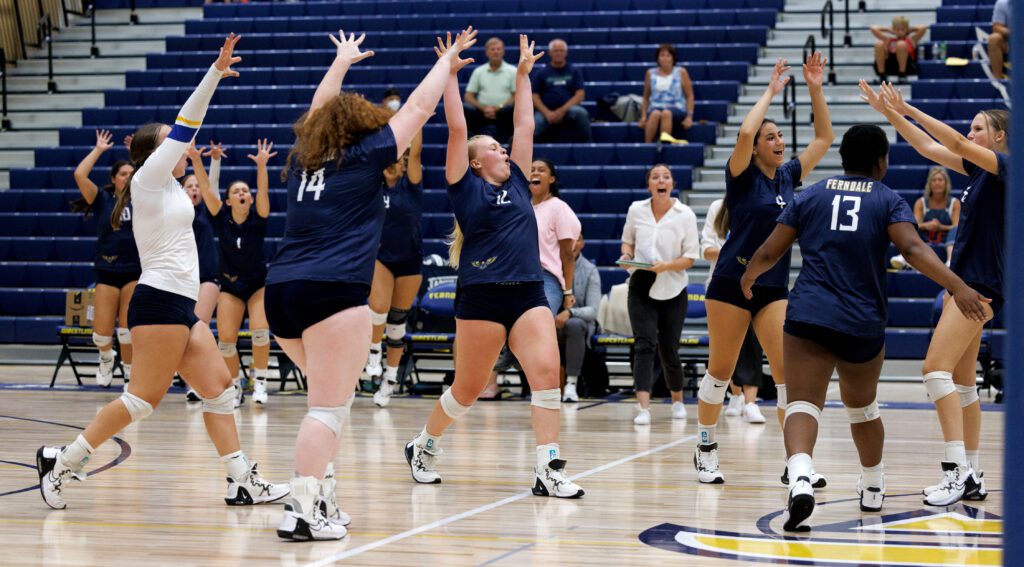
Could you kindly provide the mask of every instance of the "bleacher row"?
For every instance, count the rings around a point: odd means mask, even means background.
[[[67,213],[67,202],[78,195],[70,173],[95,142],[95,129],[111,129],[117,140],[148,120],[169,122],[190,93],[228,30],[243,34],[241,77],[224,83],[217,92],[198,139],[203,144],[212,139],[229,145],[221,185],[240,178],[254,184],[254,170],[243,148],[266,136],[275,141],[281,154],[270,174],[272,213],[268,227],[267,252],[272,253],[281,234],[286,197],[277,173],[293,139],[291,124],[303,113],[334,52],[324,35],[339,28],[368,34],[364,47],[374,49],[376,56],[350,70],[345,86],[377,101],[392,86],[407,95],[436,59],[430,47],[436,32],[474,24],[485,38],[493,34],[506,40],[506,60],[514,61],[518,53],[514,34],[526,32],[541,45],[558,36],[570,43],[570,61],[582,69],[587,79],[587,108],[593,119],[594,144],[537,144],[534,155],[548,157],[558,165],[562,196],[580,216],[588,237],[587,255],[599,264],[605,289],[623,280],[626,272],[613,266],[628,202],[645,197],[643,174],[653,162],[670,163],[680,190],[691,188],[694,168],[699,168],[750,75],[785,0],[511,0],[480,10],[479,0],[348,1],[268,2],[203,6],[204,20],[186,23],[184,36],[166,38],[167,53],[147,55],[147,70],[126,73],[126,88],[106,90],[104,108],[83,110],[83,127],[60,130],[60,147],[37,149],[36,168],[11,171],[11,189],[0,196],[0,342],[52,342],[64,305],[64,290],[91,284],[95,219]],[[672,42],[694,81],[697,124],[686,133],[691,145],[660,147],[644,144],[637,125],[617,123],[595,103],[606,96],[641,93],[644,73],[652,65],[657,44]],[[976,63],[957,68],[922,60],[914,103],[963,131],[978,108],[1001,106],[997,93]],[[890,357],[921,358],[928,344],[937,286],[915,272],[890,273]],[[442,173],[446,135],[442,107],[424,130],[425,216],[422,226],[427,254],[445,252],[443,237],[452,224]],[[988,27],[984,10],[942,10],[931,42],[945,41],[950,56],[968,55],[974,40],[973,26]],[[904,143],[893,145],[888,182],[910,202],[919,197],[929,164]],[[91,178],[105,183],[109,163],[126,155],[121,147],[104,154]],[[158,0],[161,6],[202,4],[199,0]],[[127,0],[99,0],[99,7],[127,7]],[[470,55],[484,61],[480,45]],[[954,185],[962,187],[966,179],[954,175]],[[138,0],[141,8],[157,0]]]

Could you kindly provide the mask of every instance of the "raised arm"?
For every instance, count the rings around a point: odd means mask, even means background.
[[[774,96],[782,91],[791,78],[783,75],[790,70],[786,60],[779,58],[773,70],[768,87],[754,106],[748,113],[740,127],[736,144],[728,162],[730,174],[734,177],[739,175],[748,168],[752,159],[752,154],[754,139],[766,115]]]
[[[533,95],[531,86],[530,75],[535,62],[543,56],[544,51],[534,55],[535,42],[530,42],[525,34],[520,34],[520,60],[517,68],[513,119],[514,125],[514,134],[512,142],[510,158],[523,172],[528,172],[532,163],[533,151],[533,138],[535,126],[533,102]]]
[[[896,129],[902,137],[924,157],[959,173],[965,174],[961,158],[942,145],[938,143],[922,130],[908,121],[903,115],[886,105],[881,96],[872,89],[865,80],[861,80],[859,84],[861,92],[861,99],[868,103],[872,108],[883,115]]]
[[[949,269],[937,256],[930,246],[924,243],[911,223],[901,222],[888,225],[889,238],[908,262],[925,276],[942,286],[953,297],[964,316],[973,321],[984,322],[990,318],[984,304],[992,301],[983,297]]]
[[[812,103],[812,110],[814,118],[814,137],[805,150],[798,155],[801,165],[801,180],[807,177],[829,150],[835,138],[830,117],[828,105],[823,94],[823,82],[825,65],[827,61],[819,51],[811,55],[803,66],[804,76]]]
[[[202,162],[203,153],[192,143],[188,149],[188,155],[193,168],[193,173],[196,177],[202,199],[210,215],[215,216],[219,213],[223,205],[219,195],[219,191],[213,187]]]
[[[794,227],[779,223],[768,238],[755,252],[751,258],[741,279],[741,287],[745,297],[749,300],[753,298],[752,288],[758,277],[773,267],[786,252],[791,249],[797,237],[797,231]]]
[[[336,57],[315,91],[309,112],[313,112],[339,93],[345,76],[352,65],[374,55],[374,51],[360,52],[359,47],[365,39],[365,33],[357,38],[351,33],[347,38],[342,30],[338,31],[340,39],[329,33],[329,37],[336,47]]]
[[[892,33],[890,29],[882,26],[870,26],[869,30],[874,37],[880,40],[884,41],[888,41],[890,38],[890,34]]]
[[[233,57],[233,50],[240,37],[232,34],[225,39],[218,58],[210,68],[199,85],[180,110],[174,125],[166,138],[135,173],[134,179],[138,181],[140,187],[152,189],[161,188],[171,174],[176,164],[192,142],[204,118],[211,99],[220,80],[225,77],[236,77],[239,73],[231,69],[231,65],[241,61],[240,57]]]
[[[211,141],[209,150],[202,153],[203,157],[211,157],[209,176],[209,183],[215,194],[219,195],[220,170],[222,162],[222,158],[227,156],[222,144]]]
[[[86,155],[74,171],[74,179],[78,188],[86,202],[90,204],[94,201],[98,192],[98,187],[89,177],[93,168],[102,154],[113,146],[112,135],[108,130],[96,130],[96,146]]]
[[[901,91],[890,84],[881,85],[882,98],[887,107],[901,115],[910,117],[919,124],[944,147],[957,157],[964,159],[993,174],[998,174],[998,160],[995,152],[972,142],[948,125],[930,116],[904,101]]]
[[[435,112],[438,104],[454,76],[457,85],[457,72],[473,60],[459,58],[460,53],[475,44],[477,32],[471,26],[457,35],[453,42],[449,33],[446,44],[438,37],[439,47],[434,47],[439,59],[397,113],[388,121],[396,140],[397,152],[396,160],[403,155],[413,139]],[[459,114],[464,114],[460,108]]]
[[[414,184],[421,183],[423,178],[422,159],[423,135],[423,131],[421,128],[414,137],[410,145],[410,151],[406,170],[406,174],[410,182]]]
[[[270,211],[269,188],[269,176],[267,170],[267,162],[278,154],[272,151],[274,143],[266,139],[258,141],[257,153],[246,155],[250,160],[254,161],[257,167],[257,193],[255,201],[256,211],[259,216],[264,219],[268,218]]]
[[[929,28],[927,25],[920,25],[912,28],[910,33],[908,37],[909,37],[914,44],[916,46],[927,32]]]

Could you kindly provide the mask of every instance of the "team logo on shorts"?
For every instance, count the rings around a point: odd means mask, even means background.
[[[224,273],[222,273],[222,277],[228,281],[232,283],[236,282],[238,280],[238,276],[232,276],[228,274]]]
[[[921,493],[886,496],[885,503],[891,513],[879,515],[859,513],[858,497],[820,502],[812,518],[812,532],[799,534],[782,530],[784,509],[761,516],[746,533],[662,523],[639,534],[640,542],[667,551],[751,563],[827,566],[931,565],[935,566],[970,565],[999,566],[1003,562],[1002,543],[1003,522],[1000,516],[964,503],[952,508],[921,508]]]
[[[485,260],[479,261],[474,261],[470,264],[474,267],[480,270],[484,270],[491,266],[497,259],[497,257],[492,257]]]
[[[737,255],[736,259],[741,265],[745,266],[748,264],[749,260],[746,258]]]
[[[118,255],[108,256],[104,255],[100,257],[106,262],[112,264],[117,260],[119,256]]]

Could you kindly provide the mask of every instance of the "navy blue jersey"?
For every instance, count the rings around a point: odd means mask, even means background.
[[[385,214],[382,189],[384,169],[398,160],[396,141],[389,125],[345,148],[341,166],[334,160],[327,161],[317,170],[293,169],[288,178],[288,203],[285,234],[271,263],[267,284],[301,280],[332,281],[371,284]]]
[[[96,270],[112,272],[141,272],[141,266],[138,251],[132,229],[132,216],[133,210],[130,205],[123,210],[121,217],[121,230],[114,230],[111,224],[111,216],[117,199],[113,193],[100,189],[90,207],[96,216],[97,228],[97,239],[96,252],[94,258],[94,266]]]
[[[963,161],[964,170],[971,177],[961,196],[961,210],[951,264],[952,270],[966,282],[980,284],[998,293],[1003,294],[1003,259],[1005,248],[1006,175],[1009,155],[997,152],[998,175],[994,175],[968,161]]]
[[[726,164],[726,187],[725,204],[728,208],[729,220],[729,236],[722,248],[713,274],[735,280],[741,279],[749,259],[774,230],[778,216],[785,206],[793,200],[795,187],[799,186],[802,170],[800,161],[794,158],[777,169],[774,179],[769,179],[752,161],[748,168],[738,176],[733,177]],[[791,253],[787,252],[774,267],[757,279],[756,285],[783,287],[788,285]]]
[[[407,176],[402,176],[393,187],[389,188],[385,186],[383,190],[383,200],[385,207],[385,217],[378,254],[377,258],[386,263],[395,263],[423,258],[422,247],[421,222],[423,210],[423,194],[422,183],[411,183]]]
[[[240,224],[235,222],[229,206],[224,205],[212,219],[212,223],[219,242],[219,273],[231,281],[239,280],[250,283],[261,283],[265,281],[267,273],[264,251],[264,244],[267,220],[258,215],[253,205],[246,220]]]
[[[195,217],[192,225],[196,241],[199,260],[200,281],[207,281],[219,274],[219,265],[218,258],[219,254],[217,242],[215,238],[211,217],[204,203],[200,203],[195,209]]]
[[[906,201],[881,182],[858,176],[837,176],[816,183],[799,195],[779,216],[778,222],[795,228],[804,264],[789,297],[786,319],[821,326],[858,337],[875,338],[884,334],[887,320],[886,272],[885,257],[890,241],[888,225],[904,222],[916,225],[915,217]]]
[[[448,186],[448,193],[456,218],[464,235],[464,241],[460,257],[458,272],[460,286],[515,281],[542,281],[536,219],[526,176],[515,163],[511,162],[511,174],[508,180],[499,186],[492,185],[468,170],[460,181]]]

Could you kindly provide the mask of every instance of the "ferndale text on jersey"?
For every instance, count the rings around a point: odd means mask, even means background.
[[[826,183],[826,188],[831,190],[851,192],[857,192],[870,193],[873,188],[874,182],[868,181],[856,181],[836,179],[828,179]]]

